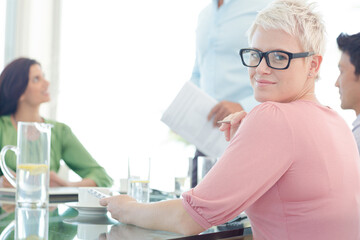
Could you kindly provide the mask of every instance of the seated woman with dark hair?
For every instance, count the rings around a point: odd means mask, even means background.
[[[6,145],[17,145],[17,121],[30,122],[43,122],[53,124],[51,139],[50,168],[50,186],[54,187],[59,186],[70,186],[74,187],[87,186],[99,186],[108,187],[112,185],[112,180],[107,174],[103,167],[98,164],[79,141],[68,126],[62,123],[46,119],[40,116],[39,109],[41,104],[50,101],[49,91],[48,93],[49,82],[45,79],[40,65],[37,61],[26,58],[18,58],[6,66],[0,76],[0,148]],[[83,179],[78,182],[70,182],[60,178],[56,173],[59,171],[61,159],[76,173]],[[16,171],[16,155],[10,152],[5,155],[7,166]],[[12,187],[3,175],[1,179],[3,187]]]

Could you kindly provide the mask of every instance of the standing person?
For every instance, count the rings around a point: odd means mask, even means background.
[[[185,234],[196,234],[212,226],[221,224],[230,220],[245,210],[250,220],[254,239],[260,240],[264,239],[273,240],[286,239],[299,240],[307,239],[326,240],[345,239],[360,240],[360,160],[355,141],[350,130],[344,120],[333,110],[320,104],[314,93],[316,80],[323,57],[325,42],[325,29],[322,19],[316,11],[314,4],[303,0],[277,0],[259,13],[250,29],[249,42],[251,47],[240,50],[240,57],[248,70],[255,97],[261,103],[246,115],[223,155],[201,182],[194,188],[182,195],[184,199],[178,199],[148,204],[139,203],[127,195],[116,196],[102,199],[100,203],[108,208],[113,217],[123,222],[147,228],[178,232]],[[230,130],[231,124],[223,124],[222,129],[226,131]]]
[[[40,104],[50,101],[49,91],[48,93],[49,82],[45,79],[40,65],[37,61],[26,58],[18,58],[6,66],[0,76],[0,147],[7,145],[16,145],[17,141],[17,121],[32,122],[43,122],[52,124],[54,126],[51,131],[50,176],[50,186],[54,187],[61,186],[83,187],[84,186],[99,186],[108,187],[112,185],[112,180],[101,166],[96,162],[79,141],[68,126],[62,123],[43,118],[39,112]],[[83,179],[78,182],[70,182],[62,179],[57,175],[60,165],[61,158],[76,173]],[[12,170],[16,171],[16,156],[10,152],[5,157],[6,163]],[[3,187],[12,187],[4,176],[0,176]]]
[[[335,86],[339,88],[339,91],[341,99],[341,107],[344,109],[350,109],[354,110],[357,116],[356,120],[353,123],[353,129],[352,131],[356,140],[358,148],[360,155],[360,33],[349,35],[342,33],[337,37],[337,42],[338,46],[341,51],[341,57],[338,65],[340,72],[339,76],[335,84]]]
[[[229,114],[243,110],[250,111],[257,103],[253,96],[253,91],[248,80],[246,69],[241,66],[240,61],[237,54],[239,49],[247,46],[247,41],[246,32],[255,18],[256,14],[270,2],[270,0],[255,0],[251,1],[235,0],[212,0],[210,4],[199,14],[196,32],[196,57],[192,75],[190,81],[220,102],[208,113],[208,120],[213,122],[215,128],[218,120],[223,120]],[[197,157],[205,155],[197,150],[193,159],[192,180],[192,187],[196,186],[197,182]]]

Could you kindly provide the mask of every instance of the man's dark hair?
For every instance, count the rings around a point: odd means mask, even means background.
[[[349,35],[345,33],[342,33],[338,36],[337,41],[338,46],[341,51],[349,55],[351,63],[354,65],[355,69],[355,73],[356,75],[360,75],[360,32],[358,33],[353,35]]]

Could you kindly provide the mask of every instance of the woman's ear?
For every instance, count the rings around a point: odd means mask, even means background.
[[[315,56],[311,56],[310,68],[309,75],[311,74],[312,76],[316,76],[319,71],[321,63],[322,63],[322,56],[320,55],[313,55]]]
[[[23,101],[25,97],[24,94],[25,93],[23,93],[18,100],[18,102]]]

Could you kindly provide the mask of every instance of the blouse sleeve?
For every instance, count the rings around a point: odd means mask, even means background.
[[[188,213],[193,217],[193,219],[206,229],[212,226],[221,224],[232,219],[250,206],[273,186],[287,170],[292,165],[293,146],[292,131],[283,110],[274,103],[267,102],[258,106],[251,111],[243,121],[236,134],[223,155],[197,187],[183,194],[183,204]]]
[[[112,184],[112,179],[108,175],[103,167],[101,167],[80,142],[68,126],[64,125],[62,131],[62,143],[63,141],[62,150],[62,158],[71,169],[78,174],[81,178],[89,178],[95,181],[96,185],[100,187],[110,187]]]

